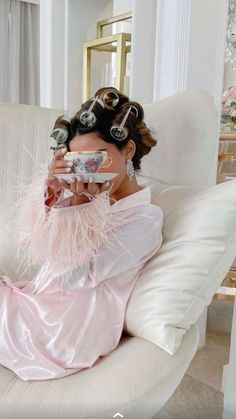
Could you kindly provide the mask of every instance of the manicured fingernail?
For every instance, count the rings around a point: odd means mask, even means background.
[[[89,183],[93,183],[93,177],[91,176],[89,176],[89,180],[88,178]]]
[[[108,188],[110,184],[109,181],[106,181],[105,183],[105,187]]]
[[[71,180],[72,183],[75,183],[76,182],[76,178],[74,177],[72,177]]]
[[[69,167],[67,167],[66,170],[66,172],[71,172],[71,168]]]
[[[77,181],[80,182],[82,181],[82,176],[78,175],[80,176],[77,176]]]
[[[67,166],[72,167],[73,166],[73,162],[69,161],[67,164]]]
[[[66,148],[62,148],[61,150],[61,154],[64,155],[67,151],[67,149]]]

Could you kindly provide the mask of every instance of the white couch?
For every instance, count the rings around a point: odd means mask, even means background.
[[[183,338],[181,346],[174,356],[169,355],[166,351],[144,339],[134,336],[123,335],[118,347],[106,357],[102,358],[91,368],[83,370],[76,374],[57,380],[30,382],[24,382],[8,369],[0,366],[0,418],[13,419],[17,414],[17,419],[55,419],[86,419],[111,418],[118,412],[128,419],[150,419],[158,412],[175,390],[199,347],[199,325],[192,325]],[[161,134],[155,154],[147,156],[143,163],[140,182],[151,184],[156,194],[172,185],[209,186],[216,184],[216,175],[218,148],[218,116],[211,97],[203,91],[189,91],[166,99],[156,104],[144,105],[146,123],[152,129]],[[57,117],[64,112],[59,110],[31,107],[23,105],[1,104],[0,109],[0,216],[2,217],[20,193],[19,184],[28,183],[36,173],[41,163],[45,161],[49,151],[49,134]],[[16,245],[13,241],[9,227],[2,224],[0,239],[0,274],[6,274],[14,280],[21,279],[21,272],[16,272]],[[201,318],[202,340],[204,345],[205,322],[206,314]],[[30,280],[31,271],[23,277]],[[199,137],[207,139],[199,142]]]

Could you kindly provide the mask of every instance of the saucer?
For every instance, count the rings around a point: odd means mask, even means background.
[[[62,179],[66,181],[68,183],[70,183],[72,178],[80,176],[84,177],[83,178],[84,183],[88,183],[88,180],[90,176],[92,176],[94,180],[95,183],[103,183],[112,179],[117,176],[118,176],[118,173],[93,173],[87,173],[81,172],[81,173],[61,174],[55,174],[53,175],[59,179]]]

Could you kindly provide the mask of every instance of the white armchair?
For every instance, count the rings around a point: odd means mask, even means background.
[[[128,419],[152,419],[174,392],[184,375],[199,346],[199,325],[193,324],[184,334],[181,345],[174,356],[142,337],[130,336],[124,333],[117,348],[107,356],[99,359],[94,366],[67,377],[56,380],[24,382],[7,369],[0,365],[0,416],[6,419],[14,419],[17,411],[18,419],[34,418],[61,419],[109,419],[118,412]],[[146,123],[158,137],[158,145],[152,153],[144,158],[140,180],[144,184],[151,184],[156,195],[175,185],[206,188],[216,183],[216,178],[218,147],[218,116],[211,97],[203,91],[181,93],[155,104],[144,105]],[[0,242],[0,274],[6,274],[14,280],[22,279],[20,271],[16,273],[16,245],[13,240],[10,227],[4,224],[4,214],[19,195],[18,183],[29,182],[41,163],[45,161],[49,147],[48,137],[56,117],[62,114],[61,110],[45,109],[20,105],[4,105],[0,105],[0,174],[0,212],[2,219]],[[206,311],[201,320],[202,346],[204,342]],[[132,294],[128,306],[127,329],[130,324],[132,301]],[[28,272],[23,277],[29,279],[33,272]]]

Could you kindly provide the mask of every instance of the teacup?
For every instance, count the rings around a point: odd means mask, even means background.
[[[73,161],[72,172],[77,173],[97,173],[102,168],[109,167],[111,164],[111,158],[108,158],[108,154],[107,151],[83,151],[77,152],[67,152],[64,156],[64,160]]]

